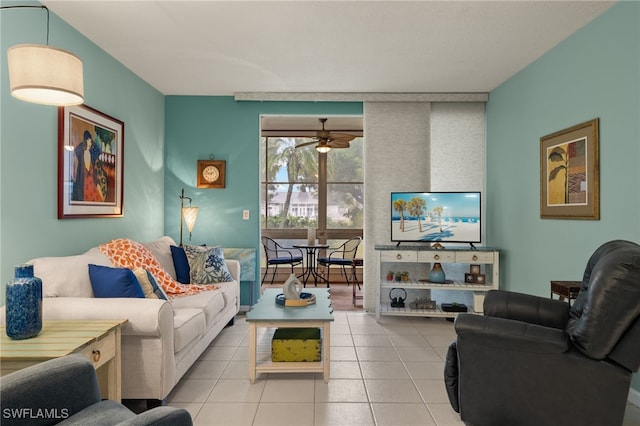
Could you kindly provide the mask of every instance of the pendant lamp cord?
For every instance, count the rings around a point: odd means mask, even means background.
[[[8,9],[27,8],[34,8],[43,9],[46,11],[47,15],[47,19],[46,40],[46,44],[48,47],[49,43],[49,37],[50,15],[49,10],[46,6],[42,5],[41,6],[31,5],[15,5],[13,6],[2,6],[1,5],[0,10]]]

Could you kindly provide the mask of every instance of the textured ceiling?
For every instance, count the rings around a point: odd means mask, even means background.
[[[165,95],[227,95],[239,92],[426,92],[489,92],[610,7],[614,2],[586,1],[266,1],[203,1],[43,0],[44,5]]]

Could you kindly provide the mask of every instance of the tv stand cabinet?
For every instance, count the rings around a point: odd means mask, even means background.
[[[490,290],[499,288],[499,250],[486,247],[450,247],[436,250],[430,246],[417,244],[397,246],[393,245],[375,245],[377,257],[376,266],[377,270],[376,303],[376,319],[383,315],[433,317],[453,318],[456,312],[443,312],[439,303],[432,309],[410,307],[411,303],[418,298],[431,298],[431,290],[473,292],[473,306],[468,306],[469,312],[482,313],[485,294]],[[447,282],[442,284],[428,282],[429,274],[434,263],[440,263],[445,271]],[[404,289],[407,293],[404,307],[391,307],[389,293],[394,288]],[[471,273],[471,264],[484,276],[484,283],[467,282],[465,275]],[[395,277],[391,281],[387,279],[387,271],[408,271],[408,278],[397,281]],[[393,294],[397,296],[398,290]]]

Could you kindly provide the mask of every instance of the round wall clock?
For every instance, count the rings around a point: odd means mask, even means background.
[[[197,171],[197,188],[225,188],[225,161],[221,160],[198,160]]]
[[[210,183],[214,182],[219,178],[220,174],[219,170],[216,166],[210,165],[203,169],[202,175],[205,180]]]

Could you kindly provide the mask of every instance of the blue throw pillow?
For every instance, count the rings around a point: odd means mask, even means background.
[[[184,248],[175,246],[170,246],[172,256],[176,274],[177,281],[183,284],[190,284],[190,268],[186,254]]]
[[[144,293],[133,271],[127,268],[115,268],[91,264],[89,264],[89,275],[95,298],[145,298]]]

